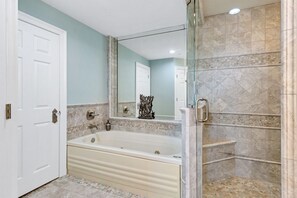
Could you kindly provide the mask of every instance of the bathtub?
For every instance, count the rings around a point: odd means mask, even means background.
[[[108,132],[99,132],[72,140],[68,141],[68,174],[104,184],[147,197],[151,197],[156,198],[161,197],[180,198],[181,189],[180,188],[181,156],[181,139],[174,137],[119,131],[110,131]]]

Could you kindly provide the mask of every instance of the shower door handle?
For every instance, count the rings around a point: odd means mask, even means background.
[[[204,98],[201,98],[197,100],[196,107],[196,117],[198,122],[206,122],[209,118],[209,107],[208,100]]]

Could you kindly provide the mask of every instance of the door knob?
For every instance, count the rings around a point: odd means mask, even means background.
[[[52,112],[52,123],[57,123],[58,121],[58,110],[56,109],[55,108]]]

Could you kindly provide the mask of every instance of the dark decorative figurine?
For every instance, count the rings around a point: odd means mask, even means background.
[[[145,96],[141,94],[140,96],[140,100],[139,117],[137,118],[142,119],[154,119],[155,117],[155,112],[152,111],[153,104],[152,104],[154,97],[155,96]]]

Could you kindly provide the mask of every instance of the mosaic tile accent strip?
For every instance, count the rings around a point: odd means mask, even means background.
[[[117,111],[118,97],[118,85],[117,87],[118,81],[117,77],[118,67],[117,63],[118,55],[118,43],[117,39],[113,38],[114,37],[109,37],[109,41],[108,58],[108,65],[109,79],[108,83],[109,89],[109,102],[110,106],[109,111],[109,116],[111,116],[112,117],[117,115],[118,109]]]
[[[144,197],[127,192],[117,189],[101,184],[89,181],[75,177],[71,176],[64,176],[53,181],[37,189],[22,197],[23,198],[81,198],[137,198],[144,198]]]
[[[218,113],[210,113],[209,115],[209,119],[207,123],[212,124],[214,123],[219,124],[225,124],[236,125],[247,126],[260,127],[264,127],[281,128],[281,116],[279,115],[250,115],[246,114]]]
[[[108,118],[108,105],[107,103],[105,104],[96,104],[78,105],[74,105],[68,106],[67,115],[67,139],[69,140],[86,135],[91,133],[91,129],[88,128],[89,124],[94,124],[98,126],[98,129],[92,129],[93,130],[104,130],[105,128],[105,124]],[[87,120],[86,118],[86,114],[88,110],[94,111],[100,115],[96,116],[94,120]]]
[[[113,130],[127,131],[145,133],[160,135],[165,135],[170,136],[181,137],[181,123],[173,122],[165,122],[154,120],[142,120],[132,119],[114,118],[110,118],[111,125]]]
[[[206,198],[265,198],[281,198],[281,186],[278,184],[273,184],[273,183],[256,180],[237,177],[233,177],[227,179],[211,182],[204,184],[203,189],[203,197]]]
[[[220,69],[224,69],[242,67],[260,66],[273,65],[280,65],[281,63],[281,56],[280,52],[271,52],[273,53],[268,53],[250,54],[234,56],[220,57],[212,58],[198,59],[196,65],[196,70]]]

